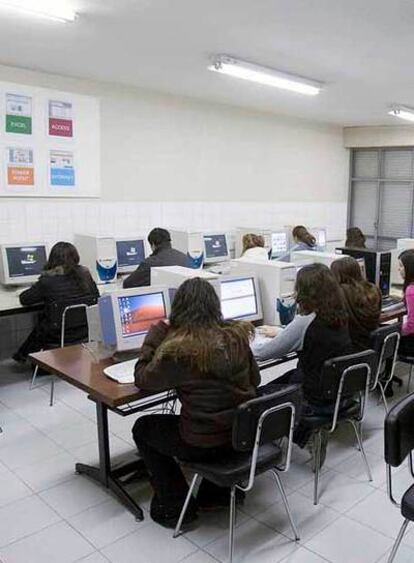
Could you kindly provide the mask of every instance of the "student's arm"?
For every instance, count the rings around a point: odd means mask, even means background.
[[[135,383],[138,388],[151,391],[159,392],[169,390],[173,388],[178,384],[181,372],[179,364],[169,359],[159,359],[155,358],[156,351],[169,333],[169,326],[163,322],[159,322],[151,328],[143,344],[135,369]]]
[[[43,284],[41,280],[39,280],[31,287],[24,291],[20,294],[19,298],[21,305],[25,306],[29,306],[42,303],[44,302],[44,291]]]
[[[405,294],[405,298],[407,310],[407,315],[402,328],[402,334],[405,335],[414,334],[414,286],[410,285],[406,290]]]
[[[124,280],[123,284],[123,288],[132,288],[137,287],[146,286],[150,285],[151,281],[151,277],[150,266],[147,261],[143,261],[137,269]]]
[[[315,317],[314,313],[307,315],[297,315],[289,325],[279,333],[279,335],[265,343],[261,343],[255,347],[253,343],[253,352],[257,360],[262,361],[282,357],[291,352],[302,350],[305,335],[307,329]]]

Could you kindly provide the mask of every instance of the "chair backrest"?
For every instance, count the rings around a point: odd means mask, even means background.
[[[334,358],[325,361],[321,373],[321,379],[322,399],[334,402],[340,392],[342,398],[357,396],[355,395],[365,392],[369,383],[371,371],[376,366],[376,353],[372,350],[367,350],[362,352]]]
[[[291,404],[297,410],[301,400],[300,386],[296,385],[281,385],[280,390],[266,394],[260,396],[244,403],[238,407],[233,425],[233,433],[232,437],[233,447],[235,450],[245,452],[250,451],[254,448],[255,444],[258,426],[261,417],[266,413],[261,430],[260,443],[261,445],[275,441],[290,434],[292,420],[292,410]],[[282,405],[290,405],[279,409]]]
[[[379,357],[382,356],[382,361],[393,358],[395,353],[396,347],[398,347],[400,332],[401,334],[402,323],[394,323],[381,326],[371,333],[370,338],[370,346],[377,353]]]
[[[414,448],[414,393],[404,397],[394,405],[386,415],[384,429],[384,455],[386,463],[394,467],[400,466]]]
[[[60,334],[59,344],[80,342],[87,339],[88,333],[88,328],[86,312],[87,306],[94,304],[96,300],[94,297],[83,297],[82,299],[78,298],[55,301],[49,305],[48,315],[52,333]]]

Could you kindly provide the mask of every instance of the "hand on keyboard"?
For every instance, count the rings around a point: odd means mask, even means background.
[[[283,329],[280,327],[274,326],[264,325],[256,328],[256,334],[267,338],[273,338],[277,336]]]

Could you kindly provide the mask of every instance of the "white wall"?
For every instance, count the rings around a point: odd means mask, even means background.
[[[344,128],[344,146],[348,148],[383,147],[389,147],[414,146],[414,127],[409,125],[403,125],[401,126],[384,126],[348,127]]]
[[[303,222],[312,226],[328,225],[330,239],[345,229],[348,174],[348,151],[344,148],[341,128],[202,102],[113,85],[73,79],[7,67],[0,66],[0,80],[15,82],[98,96],[101,101],[101,156],[102,200],[98,202],[0,201],[0,240],[43,236],[48,239],[69,238],[74,230],[102,228],[108,229],[117,223],[122,231],[160,224],[192,227],[201,225],[228,228],[244,223],[281,225]]]

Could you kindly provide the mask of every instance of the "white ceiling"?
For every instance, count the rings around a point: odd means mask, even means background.
[[[404,123],[386,115],[387,106],[394,103],[414,106],[414,76],[411,58],[414,53],[414,2],[410,0],[68,0],[82,15],[75,24],[62,24],[13,14],[0,9],[0,63],[72,76],[138,86],[240,106],[344,125],[367,124],[371,125]],[[319,96],[307,97],[249,83],[210,72],[206,69],[210,55],[224,53],[265,65],[325,82],[327,86]]]

